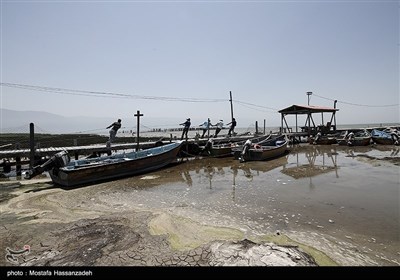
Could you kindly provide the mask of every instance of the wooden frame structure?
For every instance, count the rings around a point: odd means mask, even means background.
[[[336,131],[336,118],[335,114],[339,109],[336,108],[336,100],[333,108],[329,107],[306,105],[293,105],[289,107],[283,109],[278,112],[281,113],[281,133],[287,132],[294,136],[306,136],[315,135],[319,130],[322,134],[326,134]],[[294,133],[287,123],[286,119],[286,115],[295,115],[296,119],[296,129]],[[299,131],[298,122],[298,115],[307,115],[305,125],[301,127],[301,132]],[[316,125],[313,119],[312,115],[316,113],[321,113],[322,119],[322,125]],[[323,115],[325,113],[332,113],[331,118],[329,122],[325,125]]]

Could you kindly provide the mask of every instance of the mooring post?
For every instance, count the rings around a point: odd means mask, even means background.
[[[29,166],[31,170],[34,167],[35,163],[35,154],[34,131],[34,123],[30,123],[30,166]]]
[[[266,132],[266,119],[264,119],[263,133],[265,136]]]
[[[21,158],[22,157],[18,156],[16,158],[16,175],[17,177],[21,177]]]
[[[258,132],[258,121],[255,122],[255,126],[256,132],[255,132],[257,136]]]
[[[75,151],[74,156],[76,161],[77,160],[79,159],[79,155],[78,151]],[[78,146],[78,139],[73,139],[73,142],[74,146]]]

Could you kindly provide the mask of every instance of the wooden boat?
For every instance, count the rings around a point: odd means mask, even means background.
[[[355,132],[345,133],[345,134],[340,136],[340,137],[337,141],[339,145],[354,146],[366,146],[370,145],[372,139],[371,134],[367,131],[360,131],[353,133]]]
[[[240,149],[240,152],[241,151],[244,144],[247,140],[243,140],[231,142],[221,144],[217,144],[212,140],[214,139],[209,139],[209,140],[202,150],[201,155],[205,155],[213,157],[225,157],[232,156],[233,154],[233,149]],[[247,139],[253,143],[257,143],[267,139],[270,138],[270,135],[263,135],[263,136],[251,138],[252,139]]]
[[[254,144],[247,142],[244,146],[239,159],[241,162],[248,161],[258,161],[267,160],[279,157],[287,153],[288,149],[288,140],[285,135],[282,135],[277,137],[266,140],[258,143],[259,144]]]
[[[232,153],[235,159],[239,159],[246,143],[248,144],[257,145],[255,144],[261,145],[271,139],[275,137],[276,137],[276,135],[268,134],[270,135],[266,135],[249,139],[243,142],[235,147],[232,148]]]
[[[203,148],[200,154],[200,155],[214,157],[227,157],[232,155],[232,148],[236,146],[235,142],[231,143],[219,144],[214,144],[211,138]]]
[[[373,142],[377,144],[386,145],[392,145],[397,143],[398,145],[398,136],[396,137],[397,134],[393,132],[391,133],[388,132],[375,129],[373,129],[371,133],[372,139]]]
[[[321,135],[321,133],[316,133],[318,134],[314,137],[310,137],[309,139],[309,143],[315,145],[328,145],[337,144],[337,139],[335,136]]]
[[[47,169],[52,180],[56,184],[66,187],[70,187],[115,179],[150,172],[162,168],[175,161],[183,141],[179,141],[168,144],[135,152],[114,154],[110,156],[105,156],[94,158],[69,161],[69,156],[66,151],[61,152],[52,157],[48,162],[41,166],[34,168],[27,177],[27,179],[31,178]]]

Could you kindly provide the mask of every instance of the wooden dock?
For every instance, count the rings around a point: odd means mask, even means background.
[[[137,143],[122,143],[120,144],[114,144],[109,148],[104,144],[99,144],[83,146],[56,147],[40,148],[36,148],[33,152],[29,149],[18,149],[0,150],[0,160],[2,160],[0,167],[2,167],[4,172],[11,172],[11,166],[16,166],[17,176],[21,176],[22,165],[26,165],[28,164],[32,167],[42,163],[47,159],[61,151],[66,151],[77,160],[81,154],[86,156],[94,154],[109,154],[113,152],[121,150],[136,149],[137,147]],[[155,146],[157,142],[144,142],[139,144],[139,148],[142,149],[150,148]],[[163,141],[164,144],[171,142],[169,141]]]
[[[89,155],[95,153],[107,153],[111,151],[115,151],[131,149],[136,149],[138,143],[123,143],[119,144],[115,143],[116,144],[112,144],[111,148],[107,148],[105,144],[99,144],[83,146],[56,147],[40,148],[35,149],[34,153],[35,157],[48,157],[53,155],[61,151],[66,151],[70,154],[75,156],[75,159],[78,159],[79,155]],[[10,149],[8,150],[0,150],[0,159],[8,159],[29,158],[31,154],[31,149]],[[220,141],[222,142],[246,140],[255,136],[253,135],[246,136],[242,136],[227,138],[223,137],[213,138],[213,140],[217,142]],[[155,146],[157,142],[151,141],[147,142],[143,142],[139,143],[139,149],[145,149],[150,148]],[[200,145],[203,145],[209,140],[205,138],[196,140],[194,139],[189,139],[185,142],[188,144],[192,144],[196,143]],[[161,141],[165,144],[169,143],[173,140],[169,140],[167,141]]]
[[[127,143],[123,144],[112,144],[111,148],[107,148],[105,144],[101,144],[85,146],[56,147],[42,148],[35,149],[34,156],[42,157],[51,156],[61,151],[66,151],[71,154],[75,155],[75,159],[80,155],[89,155],[95,153],[106,153],[110,151],[124,150],[129,149],[135,149],[137,145],[136,143]],[[0,151],[0,159],[20,158],[29,157],[31,152],[30,149],[16,149],[12,150],[4,150]],[[154,147],[155,142],[147,142],[143,143],[140,143],[140,148],[143,149]]]

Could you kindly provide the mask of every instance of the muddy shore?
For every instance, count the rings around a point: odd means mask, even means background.
[[[265,206],[254,208],[239,200],[245,198],[244,194],[263,186],[256,180],[265,181],[265,177],[281,187],[275,190],[282,192],[282,171],[289,172],[293,182],[300,186],[311,178],[316,182],[327,174],[334,174],[339,164],[322,166],[302,164],[299,169],[289,170],[293,159],[289,157],[261,165],[248,165],[251,175],[235,162],[228,160],[222,164],[220,159],[206,159],[206,162],[188,161],[150,174],[73,189],[62,189],[54,185],[46,178],[28,182],[9,181],[1,183],[0,207],[1,211],[0,244],[4,257],[0,258],[0,266],[309,266],[391,266],[400,264],[399,241],[395,231],[376,242],[377,237],[363,236],[355,226],[353,233],[343,233],[338,229],[328,231],[328,226],[346,222],[346,216],[329,219],[326,226],[317,225],[314,230],[307,221],[301,221],[301,215],[308,215],[307,208],[302,212],[280,216],[273,211],[288,202],[281,192],[277,195],[267,194],[272,208],[257,216],[255,212]],[[366,164],[377,171],[390,169],[398,170],[399,157],[388,155],[389,151],[377,155],[375,151],[363,151],[352,154],[336,151],[352,163]],[[30,250],[10,257],[10,251],[21,251],[27,244]],[[239,210],[245,212],[246,207],[252,210],[252,214],[239,216]],[[281,223],[266,222],[268,215],[273,216],[270,220],[280,219]],[[235,176],[235,168],[239,168],[236,177],[231,181],[231,175]],[[244,193],[241,198],[241,188],[245,185]],[[255,167],[261,168],[254,173]],[[279,173],[279,179],[273,177]],[[262,194],[258,189],[257,196]],[[292,222],[287,217],[293,217]],[[342,169],[348,168],[343,164]]]
[[[30,253],[19,256],[15,262],[11,262],[5,258],[1,259],[0,265],[41,266],[207,266],[230,265],[316,265],[315,260],[296,245],[279,246],[261,238],[250,240],[245,238],[243,232],[234,228],[199,223],[194,220],[181,216],[172,209],[148,211],[137,210],[125,210],[123,205],[102,203],[96,195],[99,191],[104,192],[112,187],[112,182],[81,189],[66,191],[54,188],[48,182],[22,186],[14,185],[16,196],[2,205],[1,248],[22,249],[24,245],[30,245]]]

